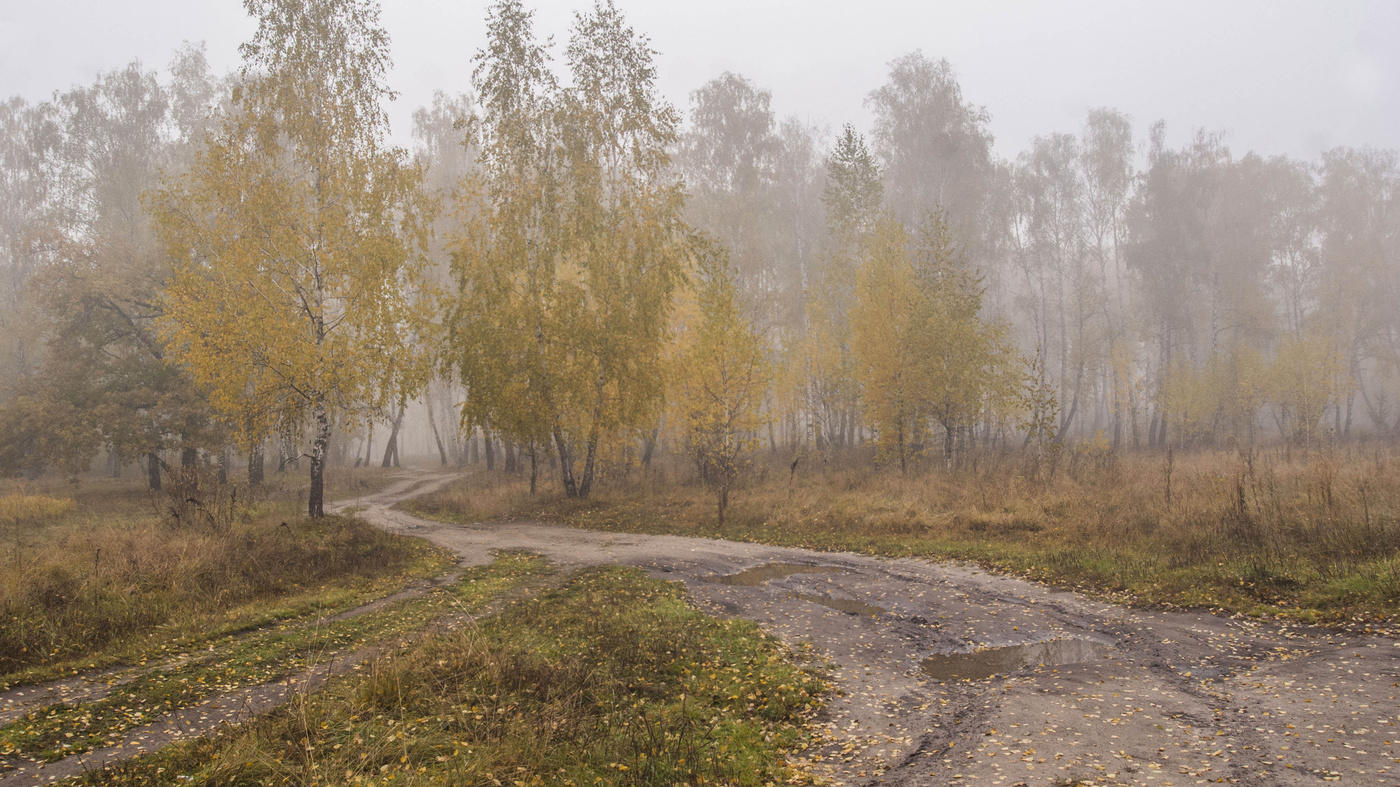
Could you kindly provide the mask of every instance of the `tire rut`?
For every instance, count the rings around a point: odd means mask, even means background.
[[[525,583],[488,602],[484,609],[474,613],[449,612],[410,633],[353,649],[330,653],[307,668],[281,679],[224,692],[184,707],[168,711],[147,724],[126,731],[118,743],[46,763],[19,755],[0,758],[0,787],[45,784],[88,773],[182,741],[213,734],[273,711],[299,694],[317,690],[333,677],[345,674],[380,655],[407,647],[423,637],[451,630],[494,615],[520,599],[558,585],[558,577],[547,577]],[[95,702],[143,676],[215,660],[224,649],[183,655],[152,665],[112,668],[33,685],[15,687],[0,694],[0,725],[11,723],[36,710],[62,703]],[[413,583],[396,592],[340,612],[299,621],[295,630],[355,619],[400,602],[416,599],[461,579],[467,565],[460,564],[452,571]],[[368,500],[399,499],[441,480],[415,476],[367,497],[336,502],[330,510],[337,513],[362,505]],[[262,627],[239,634],[246,638],[268,629]]]
[[[149,753],[177,742],[211,735],[269,713],[298,696],[318,690],[334,677],[344,675],[380,656],[407,648],[425,637],[453,630],[493,616],[522,599],[559,585],[559,578],[547,578],[514,589],[490,601],[482,610],[473,613],[453,612],[440,616],[423,628],[355,649],[330,653],[309,667],[283,679],[221,693],[192,705],[167,712],[150,723],[127,731],[119,743],[47,763],[17,757],[13,769],[0,775],[0,787],[24,787],[49,783],[81,775]]]
[[[450,524],[431,522],[388,507],[405,495],[392,488],[369,502],[358,515],[388,530],[416,534],[457,552],[465,562],[482,562],[494,549],[530,549],[564,566],[616,563],[641,567],[659,578],[683,581],[696,604],[717,614],[749,618],[793,647],[811,646],[830,669],[837,689],[819,720],[821,741],[795,760],[835,784],[1047,783],[1051,782],[1189,784],[1220,779],[1248,784],[1312,784],[1320,778],[1369,783],[1400,783],[1400,681],[1400,642],[1379,636],[1348,634],[1190,612],[1128,608],[959,564],[872,557],[678,536],[609,533],[529,522]],[[1035,645],[1058,639],[1086,639],[1103,652],[1066,663],[1035,663],[976,680],[938,680],[920,670],[926,656]],[[785,562],[832,566],[840,572],[795,573],[744,586],[714,582],[718,577]],[[822,598],[846,600],[884,612],[861,616],[823,606]],[[446,483],[451,476],[433,475],[423,480],[423,491]]]
[[[156,663],[137,666],[123,666],[84,672],[68,677],[42,683],[17,686],[0,693],[0,726],[8,725],[30,713],[57,704],[69,704],[101,700],[116,690],[144,676],[208,662],[219,657],[225,648],[219,647],[184,654]],[[300,617],[287,630],[298,630],[358,618],[392,604],[420,597],[434,589],[454,582],[462,576],[463,570],[459,568],[445,574],[411,583],[399,591],[334,614]],[[235,637],[255,636],[284,621],[277,621],[239,632]]]

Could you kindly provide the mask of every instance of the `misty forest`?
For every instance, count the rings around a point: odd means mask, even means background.
[[[256,27],[233,73],[214,73],[202,45],[183,45],[162,69],[135,62],[36,103],[13,97],[0,113],[0,782],[525,784],[1006,783],[1387,783],[1400,777],[1400,307],[1400,161],[1395,150],[1338,146],[1309,161],[1230,148],[1222,131],[1196,129],[1173,146],[1164,123],[1094,107],[1075,130],[1047,130],[1011,159],[995,153],[988,111],[960,87],[957,65],[927,52],[890,53],[884,80],[832,127],[775,115],[770,90],[737,72],[717,73],[676,107],[660,92],[653,44],[611,0],[580,5],[566,39],[541,36],[527,2],[497,0],[481,14],[486,45],[449,66],[470,76],[470,94],[441,93],[415,112],[409,148],[390,137],[392,46],[376,0],[242,0]]]

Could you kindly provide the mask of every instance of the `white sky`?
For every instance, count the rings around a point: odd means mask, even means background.
[[[968,99],[989,109],[998,154],[1011,158],[1037,134],[1078,130],[1089,107],[1114,106],[1132,117],[1140,141],[1152,121],[1165,118],[1173,144],[1185,141],[1197,126],[1226,132],[1231,149],[1310,158],[1337,144],[1400,149],[1400,3],[1395,0],[1053,0],[905,0],[688,0],[684,2],[616,0],[635,28],[649,35],[656,50],[662,90],[684,111],[690,91],[727,68],[772,91],[775,111],[835,129],[848,120],[868,128],[864,96],[884,81],[887,61],[915,49],[952,61]],[[0,0],[0,98],[18,94],[34,102],[138,58],[149,67],[163,67],[182,40],[203,41],[216,71],[238,66],[237,46],[255,27],[236,0]],[[483,42],[484,0],[449,3],[429,0],[384,0],[383,21],[391,36],[396,67],[390,80],[402,96],[390,111],[396,138],[407,143],[411,110],[429,101],[434,88],[456,93],[469,87],[470,56]],[[572,15],[589,0],[538,0],[536,26],[563,47]]]

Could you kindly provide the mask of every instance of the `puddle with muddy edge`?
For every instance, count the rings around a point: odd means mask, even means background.
[[[811,594],[793,593],[790,597],[817,604],[848,614],[873,617],[886,613],[886,609],[851,599],[845,599]]]
[[[767,581],[785,578],[798,573],[840,573],[846,570],[836,567],[811,564],[779,563],[770,563],[744,570],[734,574],[714,577],[712,581],[722,584],[742,586],[757,586]]]
[[[922,672],[929,677],[942,681],[967,680],[978,680],[1012,673],[1022,669],[1040,666],[1059,666],[1088,662],[1103,655],[1109,649],[1106,645],[1079,638],[1060,638],[1018,645],[983,649],[968,653],[936,654],[925,659],[921,665]]]

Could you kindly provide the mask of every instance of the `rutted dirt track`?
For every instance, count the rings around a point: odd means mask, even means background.
[[[831,702],[824,745],[809,754],[811,769],[837,782],[923,785],[948,783],[1043,784],[1067,781],[1132,784],[1310,784],[1322,781],[1400,785],[1400,642],[1196,614],[1134,610],[961,566],[680,537],[604,533],[529,523],[444,526],[390,508],[395,502],[451,480],[449,475],[409,480],[354,503],[366,520],[396,532],[421,536],[459,553],[466,562],[487,562],[493,549],[529,549],[565,566],[617,563],[642,567],[656,576],[684,582],[695,601],[715,612],[753,619],[794,647],[809,642],[831,667],[839,693]]]

